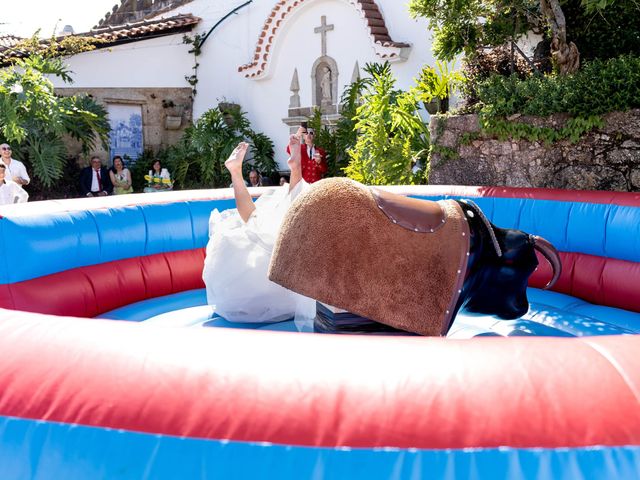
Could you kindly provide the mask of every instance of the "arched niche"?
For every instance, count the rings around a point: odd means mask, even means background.
[[[337,63],[332,57],[325,55],[319,57],[314,63],[311,69],[311,79],[312,105],[320,107],[338,104],[338,84],[339,73]],[[328,100],[326,94],[327,88],[325,87],[328,75],[330,97]]]

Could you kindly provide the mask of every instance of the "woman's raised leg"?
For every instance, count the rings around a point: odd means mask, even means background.
[[[225,166],[230,173],[234,191],[236,206],[242,220],[246,223],[255,209],[256,208],[254,204],[251,196],[246,186],[242,173],[242,164],[249,145],[245,142],[241,142],[233,151],[229,157],[225,162]]]
[[[287,162],[291,172],[289,186],[289,191],[293,190],[293,189],[302,178],[301,159],[301,152],[300,150],[301,146],[299,138],[295,135],[290,135],[289,148],[290,156]]]

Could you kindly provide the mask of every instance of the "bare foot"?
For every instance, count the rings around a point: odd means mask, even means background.
[[[291,135],[289,142],[289,148],[290,156],[287,162],[290,168],[300,167],[301,163],[300,141],[296,135]]]
[[[225,162],[225,167],[228,169],[230,173],[237,173],[242,171],[242,164],[248,148],[248,143],[244,142],[240,142],[235,148]]]

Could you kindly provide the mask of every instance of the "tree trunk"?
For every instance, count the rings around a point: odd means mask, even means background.
[[[552,31],[551,51],[552,57],[557,68],[560,74],[564,75],[572,73],[578,70],[580,63],[580,55],[576,45],[572,41],[567,45],[566,32],[566,23],[564,14],[560,5],[559,0],[540,0],[541,10],[548,22]]]

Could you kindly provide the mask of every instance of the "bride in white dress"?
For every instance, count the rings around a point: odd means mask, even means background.
[[[308,187],[301,174],[300,140],[292,134],[289,144],[291,156],[287,162],[291,170],[290,183],[273,189],[265,193],[254,203],[242,177],[242,164],[248,147],[247,143],[240,143],[231,154],[225,164],[231,175],[237,208],[220,212],[214,209],[209,220],[209,236],[203,273],[208,304],[212,306],[217,314],[231,322],[278,322],[296,316],[296,320],[312,318],[315,314],[315,301],[286,289],[270,281],[267,275],[273,247],[286,211],[294,199]]]

